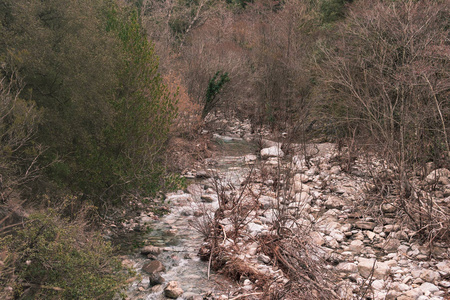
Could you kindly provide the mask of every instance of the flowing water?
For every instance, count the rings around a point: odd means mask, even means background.
[[[215,294],[226,294],[233,289],[234,284],[222,276],[211,271],[210,279],[208,279],[208,262],[201,261],[197,254],[203,242],[203,237],[191,224],[200,218],[191,215],[196,211],[206,209],[213,211],[218,205],[217,201],[205,204],[200,202],[200,194],[204,192],[205,187],[212,186],[211,179],[192,180],[193,187],[197,187],[199,193],[188,194],[184,193],[173,195],[172,199],[176,199],[171,204],[171,212],[150,225],[152,229],[148,234],[142,235],[140,244],[159,246],[164,251],[156,258],[165,265],[166,271],[161,274],[165,281],[178,281],[185,293],[179,299],[185,299],[186,295],[192,294],[205,295],[211,292]],[[214,158],[207,160],[208,169],[212,169],[212,173],[233,184],[238,184],[249,171],[249,167],[245,165],[244,158],[245,154],[252,154],[257,150],[255,146],[243,140],[227,139],[218,139],[217,142],[219,150]],[[148,275],[140,271],[142,266],[150,260],[139,254],[137,251],[128,257],[134,263],[134,267],[138,273],[142,275],[142,281],[134,282],[127,292],[128,297],[132,299],[165,299],[163,294],[162,287],[150,289]]]

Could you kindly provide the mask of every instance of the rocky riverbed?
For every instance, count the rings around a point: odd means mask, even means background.
[[[286,266],[287,258],[263,242],[271,237],[292,235],[285,241],[301,240],[303,247],[298,253],[310,256],[312,265],[333,275],[321,279],[331,280],[329,296],[340,299],[448,299],[450,288],[450,251],[442,236],[431,244],[419,238],[419,233],[410,226],[408,218],[396,200],[395,192],[385,195],[374,192],[377,187],[372,179],[384,172],[393,172],[382,159],[369,156],[356,158],[347,170],[343,170],[342,155],[333,144],[291,145],[288,149],[280,143],[262,140],[263,150],[256,152],[249,141],[254,138],[238,125],[229,125],[226,132],[213,136],[227,151],[219,152],[200,167],[183,172],[191,181],[187,190],[166,194],[164,202],[170,205],[170,214],[156,220],[154,214],[147,212],[124,225],[133,230],[137,223],[141,226],[150,225],[152,231],[146,235],[144,247],[123,261],[142,275],[141,279],[134,282],[128,293],[129,299],[259,299],[270,296],[271,289],[284,289],[293,282],[292,272]],[[429,174],[422,183],[434,183],[434,189],[427,196],[433,204],[434,216],[448,217],[450,202],[449,172],[444,168]],[[209,261],[209,255],[219,253],[220,248],[223,265],[218,266],[216,260]],[[323,298],[311,279],[312,295]],[[234,275],[234,281],[228,280],[221,272]],[[215,269],[208,280],[209,266]],[[214,229],[220,231],[215,233],[213,242],[211,235]],[[416,186],[421,187],[421,181],[417,179]]]

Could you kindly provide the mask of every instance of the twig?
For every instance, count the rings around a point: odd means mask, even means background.
[[[260,295],[264,293],[261,292],[254,292],[256,293],[245,294],[239,295],[233,298],[228,299],[230,300],[234,300],[244,297],[256,295]]]
[[[23,283],[22,286],[30,287],[34,288],[49,289],[57,291],[64,291],[64,289],[63,288],[50,286],[36,284],[28,283]]]
[[[207,278],[209,281],[210,277],[210,273],[212,258],[214,249],[214,245],[212,245],[212,246],[209,259],[207,273]]]

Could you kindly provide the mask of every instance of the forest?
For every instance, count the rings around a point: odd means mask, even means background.
[[[195,145],[202,144],[202,132],[216,115],[249,121],[254,135],[266,128],[276,137],[285,136],[285,143],[331,142],[349,151],[347,167],[359,153],[369,152],[383,157],[396,171],[391,179],[400,194],[400,205],[406,214],[411,213],[412,178],[432,165],[436,168],[450,168],[450,0],[73,0],[0,0],[0,299],[110,299],[122,293],[133,273],[123,269],[112,245],[101,237],[100,224],[128,205],[130,199],[148,199],[187,187],[181,172],[204,154]],[[430,234],[432,226],[421,223],[420,228]],[[450,224],[448,217],[441,224]],[[450,238],[440,235],[448,243]]]

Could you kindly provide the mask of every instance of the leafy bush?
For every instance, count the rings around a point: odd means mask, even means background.
[[[0,251],[2,260],[0,264],[0,296],[4,298],[37,299],[110,299],[124,287],[128,274],[121,266],[120,261],[113,256],[112,247],[97,234],[89,233],[85,231],[84,225],[81,221],[70,223],[68,221],[59,219],[52,210],[45,213],[36,213],[27,220],[13,233],[3,230],[0,240]]]
[[[100,207],[105,207],[118,200],[125,193],[143,189],[149,194],[159,189],[161,172],[160,159],[172,120],[176,115],[176,98],[169,93],[158,72],[158,59],[151,43],[147,40],[136,11],[119,5],[114,0],[81,0],[68,3],[52,0],[42,2],[37,0],[25,1],[0,0],[0,7],[6,8],[1,12],[3,34],[0,40],[0,63],[6,62],[19,72],[24,81],[23,88],[13,91],[30,103],[35,103],[43,115],[39,130],[32,140],[42,145],[47,149],[36,163],[40,166],[46,166],[47,182],[55,183],[70,193],[78,195]],[[5,77],[10,79],[11,71],[3,70]]]

